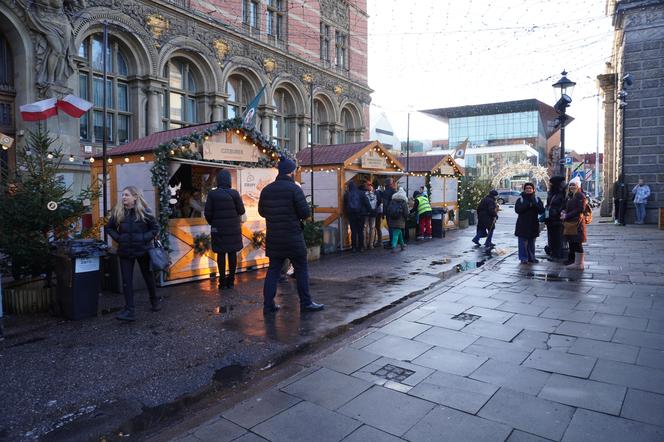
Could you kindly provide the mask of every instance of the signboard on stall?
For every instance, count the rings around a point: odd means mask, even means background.
[[[453,166],[449,165],[441,165],[440,169],[439,167],[440,172],[438,173],[445,175],[455,175],[455,171]]]
[[[238,171],[238,180],[239,186],[238,190],[244,204],[247,216],[247,222],[260,221],[264,222],[263,218],[258,213],[258,201],[263,188],[274,181],[278,173],[277,169],[271,168],[249,168],[247,169],[242,169]]]
[[[374,153],[372,150],[361,157],[361,167],[367,169],[387,169],[387,163],[385,159],[379,155]]]
[[[211,136],[208,140],[203,142],[203,158],[206,160],[246,162],[257,163],[259,159],[259,149],[249,143],[244,142],[234,143],[230,143],[226,142],[226,134]]]

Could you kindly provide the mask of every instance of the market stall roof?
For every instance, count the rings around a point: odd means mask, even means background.
[[[403,168],[402,162],[396,157],[383,147],[381,143],[377,141],[365,141],[356,143],[327,145],[315,145],[313,148],[313,166],[334,165],[341,165],[348,166],[358,158],[371,149],[377,148],[390,160],[394,162],[397,167]],[[311,146],[298,152],[296,156],[299,166],[307,167],[311,166]]]
[[[154,151],[159,145],[177,138],[188,136],[196,132],[201,132],[220,124],[216,122],[188,126],[186,127],[158,132],[152,134],[138,139],[123,145],[108,150],[108,156],[128,155],[133,154],[145,153]]]
[[[464,175],[464,169],[456,163],[450,155],[420,155],[416,156],[410,156],[408,164],[408,172],[423,173],[432,172],[446,165],[452,165],[452,166],[457,174]],[[405,155],[397,158],[405,167],[407,163]]]

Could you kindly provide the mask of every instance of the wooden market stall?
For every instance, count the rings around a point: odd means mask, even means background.
[[[266,266],[268,262],[264,248],[265,220],[257,214],[259,192],[277,176],[276,161],[284,152],[269,143],[267,139],[254,130],[243,131],[240,120],[229,120],[221,123],[210,123],[156,133],[111,150],[108,156],[108,210],[116,204],[123,188],[132,185],[141,188],[162,228],[161,239],[170,250],[172,265],[164,280],[165,284],[203,278],[217,272],[216,254],[210,249],[210,227],[202,215],[208,192],[216,186],[216,174],[222,168],[231,171],[232,187],[240,192],[247,214],[247,221],[242,224],[243,248],[238,254],[238,272]],[[102,158],[97,156],[92,166],[92,176],[101,182]],[[102,215],[101,200],[93,202],[93,219],[98,222]]]
[[[398,179],[403,173],[403,164],[377,141],[364,141],[350,144],[330,145],[317,145],[313,147],[313,164],[311,158],[311,148],[307,148],[296,154],[299,166],[297,176],[305,194],[309,199],[311,194],[311,174],[313,169],[315,217],[316,221],[322,221],[325,227],[324,238],[324,251],[329,252],[350,247],[349,225],[343,214],[343,195],[349,182],[353,180],[358,184],[364,181],[377,181],[381,185],[387,177]],[[383,236],[387,238],[387,229],[384,225]]]
[[[408,158],[408,184],[409,198],[412,197],[413,191],[417,190],[422,186],[426,187],[432,208],[444,208],[448,211],[443,215],[443,229],[458,227],[458,179],[464,175],[464,169],[458,165],[450,155],[419,155]],[[403,176],[399,182],[402,187],[406,188],[406,180]],[[402,164],[406,165],[406,157],[402,156],[398,158]]]

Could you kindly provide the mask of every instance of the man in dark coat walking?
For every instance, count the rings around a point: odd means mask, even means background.
[[[564,259],[563,244],[563,224],[560,216],[565,204],[565,199],[564,184],[565,178],[562,176],[552,176],[550,180],[549,188],[547,198],[545,222],[547,229],[547,245],[545,248],[545,252],[554,259]]]
[[[241,228],[241,216],[246,212],[241,198],[238,192],[231,188],[232,182],[230,172],[226,170],[220,170],[217,175],[217,188],[209,192],[204,211],[205,219],[211,227],[211,248],[217,255],[217,264],[219,271],[219,280],[218,285],[221,290],[224,286],[231,289],[234,285],[234,280],[237,263],[237,254],[243,247]],[[226,260],[228,264],[228,275],[226,278]]]
[[[293,174],[296,168],[295,163],[283,156],[278,165],[279,173],[275,181],[266,186],[261,192],[258,207],[259,214],[266,219],[266,254],[269,258],[269,265],[264,284],[264,304],[263,311],[267,314],[276,312],[280,307],[274,302],[277,286],[284,260],[288,258],[294,267],[301,312],[318,311],[323,309],[325,305],[316,303],[310,297],[307,263],[307,251],[301,222],[309,217],[311,213],[301,188],[295,183]]]
[[[518,253],[521,264],[536,263],[539,261],[535,258],[535,240],[539,235],[539,215],[545,212],[544,205],[540,198],[535,195],[535,189],[534,184],[529,182],[524,184],[523,191],[515,204],[515,211],[518,215],[515,231],[515,234],[518,238]]]
[[[360,252],[364,247],[364,225],[365,217],[371,210],[370,204],[363,188],[358,188],[352,180],[348,184],[347,190],[344,195],[343,200],[343,208],[351,229],[351,243],[353,252]]]
[[[491,190],[488,195],[481,200],[477,208],[478,222],[475,236],[472,240],[476,245],[480,246],[479,239],[486,237],[485,244],[484,244],[486,248],[491,248],[496,246],[492,242],[492,238],[494,231],[496,221],[498,217],[497,213],[498,209],[496,201],[498,194],[497,190]]]

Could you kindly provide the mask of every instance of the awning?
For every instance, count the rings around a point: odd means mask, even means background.
[[[245,167],[234,164],[223,163],[219,162],[214,162],[199,160],[188,159],[184,158],[173,157],[169,160],[180,163],[194,165],[208,167],[220,168],[233,169],[241,169],[245,168]]]

